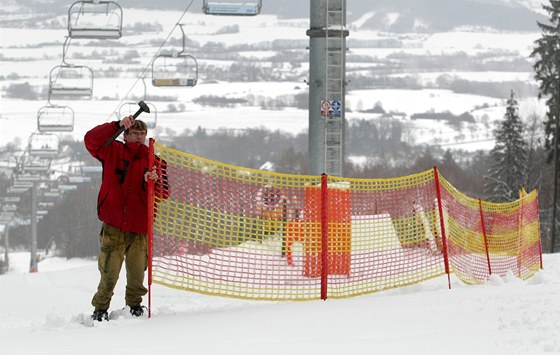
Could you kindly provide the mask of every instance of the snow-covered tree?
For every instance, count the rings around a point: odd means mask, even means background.
[[[558,128],[556,122],[560,122],[560,6],[560,0],[550,0],[550,5],[543,5],[543,9],[548,13],[550,24],[537,23],[542,32],[542,37],[535,41],[536,45],[531,55],[537,59],[534,66],[535,73],[535,77],[539,83],[539,97],[546,97],[547,111],[545,125],[545,148],[548,152],[547,162],[554,161],[555,167],[552,180],[554,193],[552,201],[553,209],[552,215],[553,223],[553,230],[551,240],[551,251],[554,252],[555,236],[555,232],[558,224],[556,215],[557,203],[557,173],[560,156],[557,152],[559,136],[557,137]]]
[[[519,116],[518,109],[518,103],[512,90],[510,99],[507,102],[506,112],[502,121],[494,132],[496,142],[494,148],[490,151],[491,165],[487,174],[484,178],[485,182],[484,190],[487,197],[490,201],[500,202],[511,201],[519,198],[519,189],[526,184],[527,176],[528,155],[527,144],[523,137],[523,124]]]
[[[535,41],[535,48],[531,54],[536,60],[534,66],[535,78],[539,83],[539,98],[545,97],[547,108],[547,118],[545,122],[545,148],[551,152],[549,161],[552,157],[552,150],[556,139],[555,124],[557,116],[560,114],[560,11],[560,0],[550,0],[550,5],[543,5],[543,9],[548,13],[550,24],[545,24],[538,21],[538,25],[542,32],[542,37]]]

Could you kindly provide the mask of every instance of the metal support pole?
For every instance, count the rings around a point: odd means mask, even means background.
[[[320,175],[325,172],[325,140],[324,119],[321,115],[320,103],[323,98],[323,94],[325,82],[325,73],[326,61],[325,54],[326,39],[323,32],[326,25],[326,9],[327,5],[325,0],[311,0],[310,5],[310,29],[306,32],[310,39],[309,48],[310,52],[309,63],[309,129],[308,143],[309,165],[311,175]]]
[[[557,205],[558,187],[557,189],[558,183],[557,184],[558,176],[558,152],[557,154],[558,148],[557,139],[559,132],[558,128],[559,124],[559,120],[557,115],[556,122],[556,136],[554,139],[555,148],[554,149],[554,174],[553,182],[554,186],[553,193],[553,204],[552,221],[552,225],[551,244],[550,249],[551,253],[554,253],[555,246],[556,228],[556,217]]]
[[[37,255],[37,182],[34,180],[32,188],[31,205],[32,203],[31,210],[31,237],[30,260],[30,267],[29,272],[31,273],[38,272]]]
[[[6,224],[4,234],[4,244],[5,250],[4,263],[7,265],[9,265],[9,232],[12,221],[11,221]]]
[[[556,213],[557,209],[558,185],[558,139],[560,132],[560,64],[560,49],[557,48],[556,57],[556,70],[559,77],[557,81],[556,91],[557,97],[557,110],[555,122],[554,152],[554,173],[553,182],[554,186],[553,191],[553,203],[552,222],[551,247],[551,253],[554,253],[555,246],[556,228]]]
[[[328,36],[332,37],[338,35],[342,40],[342,52],[346,51],[345,39],[349,31],[339,29],[345,27],[345,13],[343,17],[343,24],[336,30],[328,29],[328,14],[330,9],[338,7],[345,9],[346,0],[310,0],[310,29],[306,31],[310,39],[309,46],[310,53],[309,58],[309,134],[308,139],[309,171],[311,175],[320,175],[327,172],[326,161],[326,118],[321,113],[321,104],[323,100],[334,99],[325,96],[328,87],[327,82],[327,42]],[[343,123],[345,106],[344,99],[344,92],[342,93],[343,97],[337,98],[342,104],[342,117]],[[345,77],[344,73],[340,75],[340,85],[344,91]],[[344,150],[344,139],[341,144]],[[344,61],[342,67],[344,71]]]

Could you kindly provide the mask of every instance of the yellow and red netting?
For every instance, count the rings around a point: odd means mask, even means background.
[[[349,297],[417,283],[448,273],[453,273],[464,282],[472,284],[485,282],[491,274],[504,275],[510,272],[525,280],[542,268],[537,199],[537,193],[521,192],[519,200],[509,203],[495,204],[469,198],[458,191],[434,169],[408,176],[386,179],[355,179],[326,176],[308,176],[283,174],[240,167],[209,160],[154,143],[151,150],[168,164],[166,174],[171,195],[165,200],[155,197],[150,203],[153,207],[151,230],[150,281],[174,288],[215,295],[258,300],[306,300]]]

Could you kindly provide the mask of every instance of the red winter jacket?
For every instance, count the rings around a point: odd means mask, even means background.
[[[98,125],[86,133],[84,140],[86,148],[92,156],[101,162],[103,167],[102,180],[97,203],[98,216],[100,220],[124,231],[139,233],[148,233],[147,218],[147,183],[144,178],[144,174],[148,171],[148,163],[149,149],[146,145],[128,142],[113,141],[108,147],[103,146],[120,127],[119,121]],[[159,166],[160,178],[166,166],[156,159],[156,162]],[[167,186],[156,186],[155,191],[167,190]],[[166,196],[159,196],[167,199],[168,192],[164,191]],[[155,185],[161,184],[161,177]]]

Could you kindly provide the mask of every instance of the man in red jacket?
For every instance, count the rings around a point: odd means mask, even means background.
[[[125,300],[131,314],[136,317],[143,315],[145,307],[141,306],[142,298],[148,291],[143,284],[144,276],[147,265],[147,204],[148,200],[147,187],[149,178],[155,182],[155,190],[158,197],[167,198],[168,190],[165,162],[157,159],[152,167],[148,166],[149,147],[145,145],[147,126],[143,121],[128,116],[121,120],[99,125],[87,132],[84,138],[85,145],[90,154],[103,164],[102,180],[97,203],[98,217],[103,222],[100,237],[100,251],[98,259],[98,267],[100,274],[100,280],[97,291],[92,300],[92,304],[95,308],[91,319],[99,321],[108,320],[108,310],[123,262],[125,262],[127,282]],[[124,142],[114,141],[107,145],[105,144],[122,126],[124,130]]]

